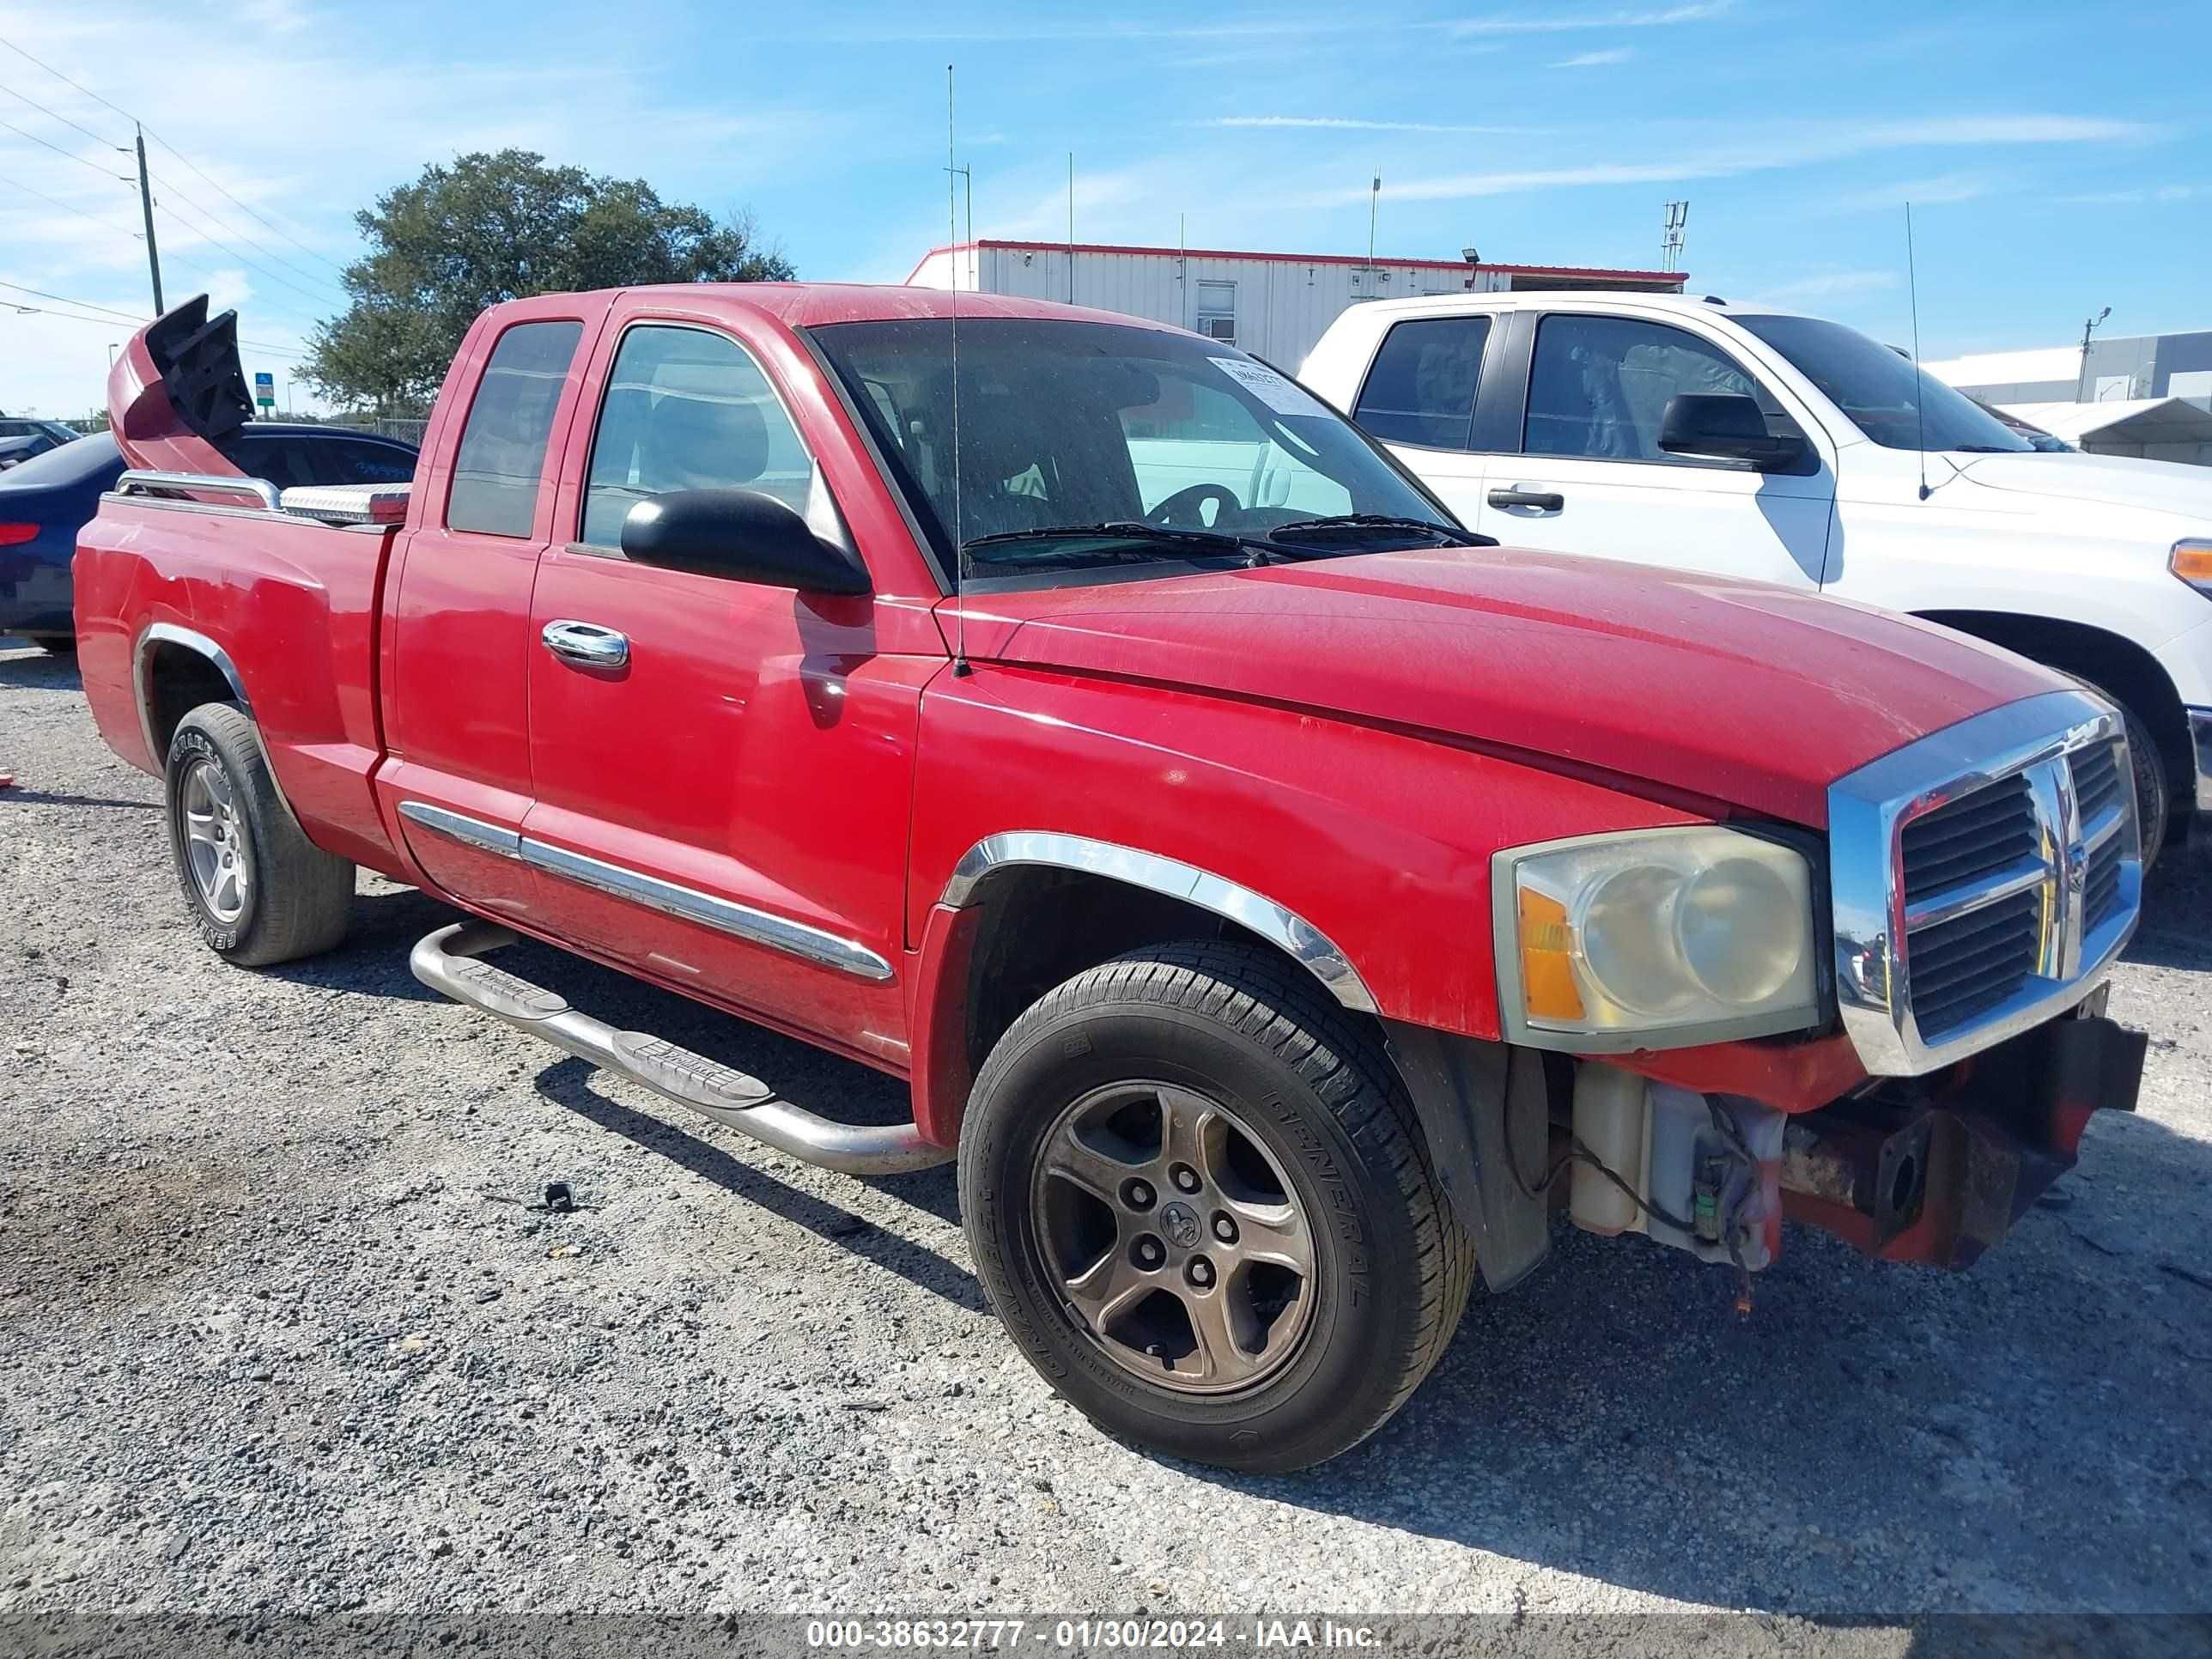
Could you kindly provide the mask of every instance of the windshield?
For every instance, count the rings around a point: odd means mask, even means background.
[[[1735,314],[1734,320],[1780,352],[1875,443],[1892,449],[1986,453],[2026,453],[2034,446],[1964,395],[1921,370],[1896,352],[1842,325],[1796,315]]]
[[[947,319],[825,325],[811,332],[872,428],[941,561],[948,566],[956,510],[970,569],[992,576],[1024,568],[1187,564],[1207,550],[1196,535],[1143,535],[1145,529],[1211,533],[1218,554],[1282,530],[1284,541],[1330,555],[1463,539],[1449,520],[1336,413],[1275,371],[1221,344],[1163,330],[1060,319],[963,319],[958,322],[958,468],[951,465],[955,390]]]

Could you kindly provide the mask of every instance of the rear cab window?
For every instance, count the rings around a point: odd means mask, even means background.
[[[501,334],[482,375],[459,446],[445,519],[448,530],[524,538],[532,532],[549,440],[582,331],[580,321],[563,319],[516,323]]]
[[[1468,449],[1481,366],[1492,325],[1489,315],[1412,319],[1394,325],[1382,341],[1352,410],[1353,418],[1370,434],[1386,442],[1451,450]]]

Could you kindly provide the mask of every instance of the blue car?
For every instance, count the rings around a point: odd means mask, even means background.
[[[73,649],[71,563],[80,528],[94,516],[101,493],[112,488],[125,467],[112,436],[103,432],[67,442],[0,472],[0,634],[21,634],[55,652]],[[245,472],[287,488],[297,485],[405,482],[412,477],[417,452],[401,441],[331,426],[253,422],[227,441],[234,459]]]

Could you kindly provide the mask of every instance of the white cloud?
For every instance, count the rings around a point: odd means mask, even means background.
[[[1657,9],[1624,9],[1601,13],[1500,15],[1480,18],[1459,20],[1444,26],[1452,34],[1524,33],[1656,27],[1710,21],[1731,9],[1731,0],[1707,0],[1703,3],[1685,3]]]
[[[2212,186],[2186,184],[2167,184],[2068,195],[2057,198],[2063,204],[2075,205],[2136,205],[2178,203],[2212,198]]]
[[[0,46],[0,79],[97,138],[3,98],[0,117],[96,164],[82,167],[26,139],[0,130],[0,251],[16,281],[139,315],[149,301],[136,189],[101,177],[132,170],[131,159],[100,146],[130,140],[131,116],[146,123],[166,293],[172,300],[204,290],[241,310],[243,335],[296,350],[315,322],[343,307],[337,269],[361,250],[352,212],[435,160],[514,144],[598,171],[667,179],[672,156],[714,185],[672,191],[718,212],[742,208],[746,193],[862,117],[753,98],[737,113],[719,100],[689,105],[665,95],[665,65],[628,34],[628,20],[564,25],[560,47],[501,62],[457,52],[435,35],[385,41],[372,76],[348,32],[325,26],[307,0],[247,0],[255,13],[238,28],[185,27],[155,0],[106,0],[99,8],[0,3],[0,39],[83,83],[88,94]],[[6,401],[79,411],[98,399],[100,361],[110,325],[7,313],[0,343]]]
[[[1388,132],[1451,135],[1528,136],[1552,130],[1500,125],[1422,122],[1315,116],[1249,115],[1212,118],[1192,125],[1220,129],[1304,130],[1330,131]]]
[[[1962,203],[1989,195],[1997,185],[1988,174],[1969,172],[1955,172],[1909,179],[1833,195],[1819,204],[1820,209],[1835,214],[1898,210],[1908,204],[1921,207]]]
[[[1412,202],[1467,200],[1540,189],[1661,183],[1732,177],[1837,161],[1893,149],[2008,144],[2081,143],[2140,141],[2154,137],[2157,130],[2144,124],[2112,118],[2048,115],[1946,117],[1906,121],[1794,125],[1740,137],[1720,149],[1688,151],[1667,161],[1588,163],[1565,167],[1443,175],[1384,184],[1384,199]],[[1364,191],[1345,189],[1314,194],[1304,204],[1317,208],[1345,205],[1365,199]]]
[[[1756,302],[1786,308],[1811,302],[1844,300],[1894,289],[1900,282],[1897,272],[1882,270],[1867,270],[1823,273],[1805,276],[1765,289],[1753,298]]]
[[[1632,49],[1623,47],[1577,54],[1552,64],[1549,67],[1555,70],[1571,70],[1618,64],[1630,60],[1634,55]]]

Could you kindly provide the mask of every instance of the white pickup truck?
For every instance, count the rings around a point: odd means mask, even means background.
[[[1299,378],[1383,443],[1468,525],[1510,544],[1752,577],[1911,614],[1985,640],[2088,681],[2123,709],[2130,726],[2147,858],[2173,830],[2212,810],[2212,472],[2158,462],[2045,452],[1887,347],[1838,323],[1707,301],[1599,292],[1440,295],[1360,304],[1341,314],[1305,361]]]

